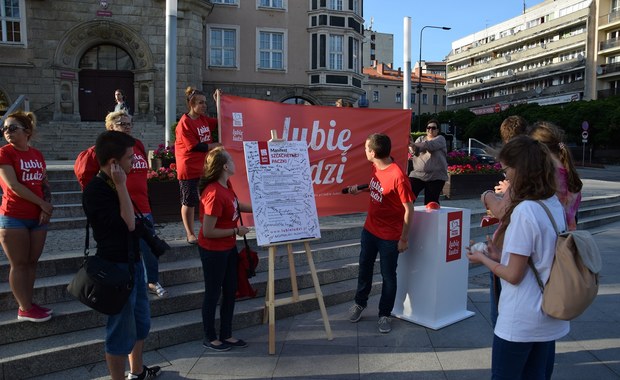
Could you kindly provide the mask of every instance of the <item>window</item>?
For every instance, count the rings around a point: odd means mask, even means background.
[[[334,10],[339,10],[339,11],[343,10],[343,0],[329,0],[329,7],[327,8]]]
[[[108,70],[133,70],[135,67],[131,57],[125,50],[113,45],[103,44],[94,47],[87,51],[81,58],[79,64],[79,69]]]
[[[237,67],[237,40],[238,32],[237,28],[210,27],[209,32],[209,66],[232,67]]]
[[[285,7],[284,0],[259,0],[259,7],[276,8],[280,9],[284,9]]]
[[[352,3],[352,8],[351,10],[356,14],[361,15],[360,8],[360,4],[359,6],[360,1],[358,0],[353,0]]]
[[[340,35],[329,35],[329,69],[334,70],[343,70],[343,44],[344,36]]]
[[[433,105],[438,105],[438,95],[436,94],[433,95],[433,101],[432,99]]]
[[[411,92],[410,90],[411,95],[410,96],[411,104],[415,104],[416,100],[416,94],[413,90],[413,88]]]
[[[214,3],[225,4],[236,4],[238,3],[237,0],[213,0],[210,2]]]
[[[376,90],[372,92],[372,96],[373,102],[379,102],[380,98],[379,100],[379,91],[376,91]]]
[[[422,94],[422,104],[427,105],[428,103],[428,94]]]
[[[395,97],[395,103],[402,103],[402,96],[401,92],[396,92]]]
[[[19,44],[25,42],[25,28],[23,16],[24,12],[23,13],[24,5],[23,0],[0,0],[0,43]]]
[[[357,73],[359,73],[361,69],[360,65],[360,61],[359,57],[360,53],[360,44],[359,40],[355,39],[353,39],[353,46],[352,50],[353,54],[353,71]]]
[[[620,0],[612,0],[611,5],[611,13],[620,11]]]
[[[280,70],[285,69],[285,56],[286,36],[285,32],[270,30],[258,30],[258,51],[257,64],[259,69],[276,69]]]

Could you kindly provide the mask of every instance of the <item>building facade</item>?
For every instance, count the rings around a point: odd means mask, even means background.
[[[377,64],[377,62],[382,63],[393,64],[394,56],[394,47],[393,49],[394,38],[393,34],[383,33],[372,30],[372,24],[370,28],[364,30],[363,59],[363,67],[370,67]]]
[[[118,88],[124,91],[135,120],[159,124],[164,121],[165,93],[166,0],[131,0],[97,1],[59,0],[51,1],[29,0],[0,0],[0,114],[21,95],[28,97],[30,106],[41,122],[52,121],[77,122],[102,121],[106,113],[114,108],[114,91]],[[283,102],[318,104],[331,104],[340,97],[355,102],[362,93],[363,0],[179,0],[177,19],[177,116],[186,111],[184,89],[191,85],[211,93],[217,87],[230,94]],[[212,103],[209,110],[212,114],[216,109]]]
[[[498,112],[514,104],[524,103],[553,104],[596,98],[596,83],[587,79],[596,65],[597,48],[594,42],[596,14],[596,2],[591,0],[549,0],[526,10],[523,14],[453,42],[451,52],[447,58],[447,88],[448,110],[468,108],[477,114]]]
[[[596,84],[596,91],[595,96],[599,99],[607,97],[620,95],[620,0],[596,0],[597,17],[595,18],[596,26],[596,30],[594,38],[594,44],[597,51],[595,66],[590,72],[590,80]]]
[[[401,69],[393,69],[391,65],[380,63],[363,69],[367,78],[364,87],[369,108],[378,108],[403,109],[403,73]],[[418,67],[411,75],[411,91],[410,89],[411,102],[410,107],[413,114],[418,114],[418,108],[421,114],[436,114],[447,109],[446,108],[445,77],[440,74],[423,72],[420,79]],[[421,78],[422,93],[417,93],[418,83]],[[423,62],[423,69],[426,67]]]

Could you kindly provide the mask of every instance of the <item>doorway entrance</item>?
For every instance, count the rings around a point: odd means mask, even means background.
[[[103,122],[108,112],[113,111],[115,106],[114,93],[116,89],[121,89],[125,95],[125,102],[130,106],[130,113],[133,113],[134,97],[134,63],[126,51],[114,45],[104,45],[96,46],[87,51],[80,60],[79,85],[79,100],[81,121],[99,121]]]

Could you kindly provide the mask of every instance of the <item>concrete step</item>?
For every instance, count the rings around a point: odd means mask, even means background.
[[[104,354],[103,346],[105,333],[104,325],[96,327],[87,327],[79,332],[73,331],[4,345],[0,358],[3,373],[1,379],[16,379],[39,376],[45,374],[101,361]],[[195,309],[153,316],[151,331],[145,343],[145,351],[196,340],[196,337],[202,336],[202,323],[200,310]],[[262,324],[264,300],[261,296],[256,298],[237,301],[232,329],[238,329]],[[354,278],[320,286],[326,306],[350,302],[353,298],[357,280]],[[318,309],[318,303],[313,299],[292,304],[276,306],[276,314],[278,318],[284,318]],[[380,276],[376,274],[370,295],[378,294],[380,290]],[[314,292],[313,288],[307,288],[300,291],[300,295]],[[291,293],[281,293],[275,298],[290,297]],[[84,319],[70,318],[74,323]]]

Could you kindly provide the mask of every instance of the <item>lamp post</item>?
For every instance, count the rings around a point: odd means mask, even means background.
[[[418,131],[421,131],[421,101],[422,85],[421,81],[422,77],[422,69],[421,65],[422,55],[422,38],[424,29],[429,28],[439,29],[446,30],[450,30],[452,27],[427,25],[422,27],[420,31],[419,52],[419,56],[418,67],[419,71],[418,76],[418,83],[416,92],[418,95]]]

